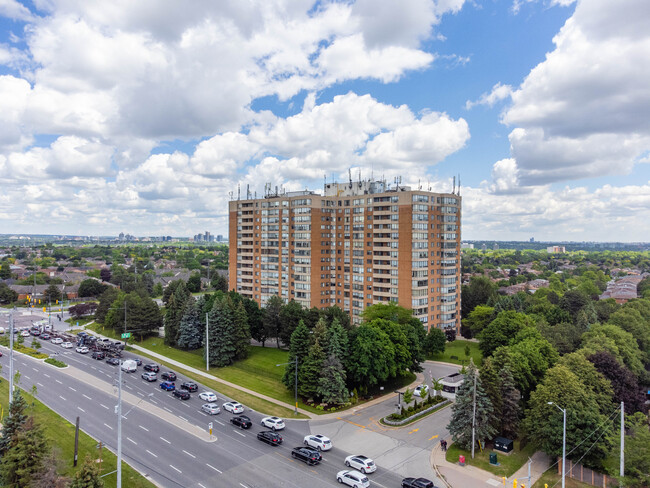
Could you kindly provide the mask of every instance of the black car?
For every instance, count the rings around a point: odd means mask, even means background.
[[[177,377],[175,373],[171,372],[164,372],[161,374],[161,378],[164,380],[175,382],[177,379]]]
[[[257,439],[268,444],[276,446],[282,443],[282,437],[274,431],[262,431],[257,434]]]
[[[120,360],[117,358],[110,358],[106,360],[106,363],[112,365],[118,365],[120,364]]]
[[[144,365],[144,371],[150,371],[156,373],[158,373],[160,370],[159,366],[155,364],[148,364]]]
[[[177,389],[172,392],[173,395],[181,400],[189,400],[190,398],[190,393],[184,390]]]
[[[424,478],[415,478],[409,477],[402,480],[402,488],[436,488],[432,481]]]
[[[139,358],[134,358],[133,360],[136,362],[137,366],[142,366],[142,360]]]
[[[298,459],[310,465],[314,465],[319,463],[322,459],[321,454],[317,450],[307,447],[300,446],[292,449],[291,454],[292,458]]]
[[[252,426],[252,422],[250,418],[246,416],[243,415],[235,417],[231,417],[229,421],[234,425],[239,427],[242,429],[248,429]]]
[[[188,391],[189,392],[194,392],[198,391],[198,386],[196,383],[192,382],[185,382],[180,385],[180,388]]]
[[[94,359],[99,360],[103,360],[105,357],[105,353],[101,351],[94,351],[91,356]]]

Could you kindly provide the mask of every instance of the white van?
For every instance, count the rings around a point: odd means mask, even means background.
[[[4,334],[5,333],[5,329],[2,327],[0,327],[0,334]]]
[[[137,364],[135,360],[127,360],[123,361],[121,366],[122,370],[128,373],[131,372],[136,372],[137,368]]]

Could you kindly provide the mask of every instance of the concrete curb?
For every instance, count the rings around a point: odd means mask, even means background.
[[[447,399],[444,401],[436,404],[411,416],[399,421],[394,421],[388,420],[388,417],[384,417],[380,420],[387,425],[393,427],[401,427],[406,425],[410,425],[424,416],[434,411],[441,410],[450,404],[451,404],[451,400]]]

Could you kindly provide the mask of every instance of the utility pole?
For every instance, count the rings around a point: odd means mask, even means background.
[[[621,409],[620,426],[620,467],[620,475],[622,481],[624,476],[624,434],[625,430],[624,425],[624,402],[621,402],[620,409]],[[621,481],[621,486],[623,486],[623,482]]]
[[[205,343],[206,363],[206,371],[209,371],[209,313],[206,313],[206,334]]]
[[[473,407],[472,430],[472,449],[471,453],[472,459],[474,459],[475,451],[475,434],[476,412],[476,397],[477,377],[477,373],[478,372],[474,371],[474,382],[473,403]]]
[[[10,317],[10,324],[9,328],[10,338],[10,354],[9,363],[10,367],[9,380],[9,402],[11,403],[13,399],[12,397],[13,393],[14,370],[13,365],[14,326],[14,316],[15,306],[12,310]]]
[[[122,470],[121,464],[122,458],[122,405],[121,401],[122,397],[122,362],[120,359],[118,367],[118,403],[116,407],[116,412],[118,417],[117,430],[117,482],[116,487],[121,488],[122,484],[121,482]]]
[[[563,450],[562,461],[562,488],[565,488],[566,460],[566,409],[567,408],[563,409],[553,402],[547,402],[547,404],[556,406],[563,414],[563,445],[562,452]]]

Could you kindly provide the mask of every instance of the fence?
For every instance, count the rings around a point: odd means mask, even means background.
[[[570,460],[567,461],[566,477],[577,480],[587,484],[601,488],[618,487],[618,483],[615,479],[578,464],[574,463]],[[561,477],[562,471],[562,459],[558,458],[558,473]]]

